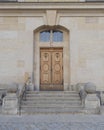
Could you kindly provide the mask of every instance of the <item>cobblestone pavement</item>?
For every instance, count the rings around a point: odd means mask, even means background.
[[[104,130],[104,116],[98,115],[78,115],[60,114],[42,114],[37,114],[33,116],[25,116],[27,115],[21,116],[0,116],[0,130]]]

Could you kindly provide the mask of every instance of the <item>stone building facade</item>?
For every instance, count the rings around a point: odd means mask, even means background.
[[[92,82],[96,84],[98,90],[104,90],[104,28],[104,2],[90,2],[83,0],[17,0],[19,1],[11,0],[7,1],[1,1],[0,4],[0,83],[14,83],[12,82],[20,83],[25,81],[27,76],[31,77],[35,90],[47,90],[51,88],[55,90],[54,86],[56,86],[56,90],[71,90],[71,85],[75,84],[80,83]],[[51,87],[49,88],[47,87],[47,83]]]

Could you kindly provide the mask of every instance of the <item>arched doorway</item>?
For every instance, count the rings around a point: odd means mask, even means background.
[[[59,26],[55,27],[42,27],[35,31],[34,46],[34,69],[33,67],[34,73],[34,80],[35,88],[39,90],[43,90],[47,91],[52,90],[52,91],[59,90],[67,90],[69,86],[69,50],[69,46],[68,31],[65,29]]]

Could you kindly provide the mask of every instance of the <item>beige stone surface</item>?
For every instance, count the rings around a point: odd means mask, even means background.
[[[99,13],[94,10],[90,13],[86,11],[84,14],[83,10],[78,12],[76,11],[71,12],[67,10],[56,10],[57,14],[56,15],[56,21],[52,19],[52,26],[54,22],[56,28],[56,25],[60,25],[59,29],[64,32],[64,42],[61,44],[54,44],[53,47],[64,47],[64,84],[65,88],[69,87],[70,90],[70,85],[78,83],[94,82],[97,87],[97,90],[104,90],[104,33],[104,17],[102,16],[102,12],[99,8]],[[15,82],[23,82],[26,71],[30,75],[35,82],[34,82],[39,90],[40,75],[39,77],[39,61],[40,63],[39,54],[39,47],[49,47],[49,45],[40,43],[39,40],[39,31],[41,31],[43,26],[50,25],[51,20],[47,23],[47,13],[46,15],[47,10],[39,10],[37,11],[33,9],[31,10],[25,11],[21,9],[21,11],[17,9],[12,12],[9,9],[8,13],[0,12],[0,69],[0,82],[8,83]],[[50,26],[46,26],[47,29]],[[35,69],[35,74],[34,72]]]
[[[3,28],[0,28],[0,81],[4,83],[15,82],[23,82],[24,80],[24,76],[26,71],[27,72],[30,74],[32,74],[33,58],[33,31],[39,26],[43,25],[43,19],[41,18],[33,18],[25,17],[27,18],[21,17],[1,17],[1,22],[0,26]]]
[[[89,109],[100,108],[100,99],[95,95],[97,94],[88,94],[86,98],[85,99],[85,108]]]
[[[94,16],[94,19],[90,17],[91,22],[86,22],[86,17],[82,17],[78,18],[74,17],[73,18],[63,17],[63,18],[61,17],[59,23],[64,26],[70,30],[70,36],[69,34],[70,40],[70,55],[71,75],[71,81],[74,85],[75,81],[76,83],[81,82],[89,82],[89,81],[93,82],[97,85],[97,89],[103,89],[104,70],[103,72],[104,59],[103,58],[104,54],[103,49],[104,51],[103,34],[103,30],[102,28],[101,30],[101,25],[103,29],[103,25],[101,24],[104,23],[103,19],[104,19],[103,17],[95,18],[98,20],[96,21]]]
[[[18,99],[15,93],[10,93],[6,95],[3,99],[2,112],[4,114],[10,114],[17,115],[18,111]]]
[[[50,26],[52,26],[56,25],[57,13],[57,11],[55,10],[47,10],[46,13],[47,20],[47,24]]]

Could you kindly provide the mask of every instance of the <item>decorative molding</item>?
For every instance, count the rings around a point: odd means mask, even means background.
[[[66,2],[31,2],[33,3],[29,2],[30,3],[26,2],[22,2],[18,3],[20,2],[14,3],[14,2],[12,3],[7,3],[9,4],[5,3],[0,3],[0,10],[8,10],[12,9],[16,10],[14,9],[18,10],[16,9],[21,10],[19,9],[25,10],[23,9],[29,10],[33,10],[31,9],[36,10],[44,10],[48,9],[46,10],[51,9],[58,10],[62,9],[69,10],[73,9],[75,10],[79,9],[80,10],[89,10],[87,9],[92,10],[92,9],[95,10],[93,9],[101,10],[99,9],[104,10],[104,3],[98,2],[93,2],[95,3],[91,2],[92,3],[88,2],[87,3],[85,2],[75,2],[77,3],[73,2],[74,3]]]
[[[7,17],[5,16],[12,17],[16,17],[14,16],[19,17],[29,17],[27,16],[32,17],[43,17],[46,25],[48,24],[47,22],[47,18],[46,14],[44,10],[39,10],[41,11],[37,10],[39,11],[30,10],[26,11],[28,10],[13,10],[15,11],[11,10],[2,10],[4,11],[0,11],[0,17]],[[63,10],[65,11],[58,10],[57,12],[57,16],[59,19],[59,17],[63,16],[61,17],[104,17],[104,10],[98,10],[100,11],[96,10],[98,11],[94,10],[88,10],[90,11],[86,10],[83,11],[79,10]],[[56,20],[56,25],[58,21],[57,21],[58,19]]]
[[[104,17],[104,3],[83,3],[85,2],[81,3],[26,3],[21,2],[19,3],[0,3],[0,16],[18,16],[22,17],[24,16],[37,17],[41,16],[42,17],[44,16],[46,24],[48,24],[46,23],[50,21],[48,20],[47,22],[47,17],[51,17],[49,15],[49,13],[50,15],[49,10],[52,11],[57,11],[55,12],[54,13],[55,17],[56,15],[65,17],[69,16],[70,17],[72,16],[77,17],[82,16],[80,17],[91,16]],[[57,21],[53,21],[56,22],[57,24]],[[51,19],[50,22],[52,22]],[[48,9],[48,14],[47,12]]]

